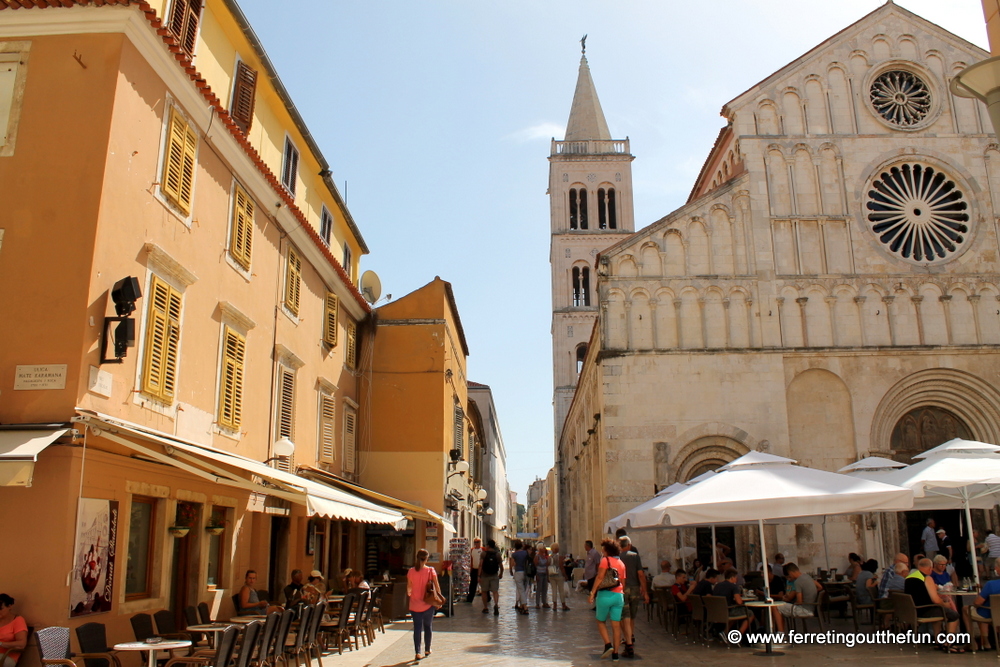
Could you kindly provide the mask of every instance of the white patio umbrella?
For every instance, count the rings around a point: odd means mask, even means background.
[[[920,461],[900,469],[876,474],[879,481],[912,489],[914,493],[914,509],[964,509],[968,536],[970,542],[969,555],[976,584],[980,583],[976,564],[971,515],[971,508],[989,508],[1000,502],[1000,446],[956,438],[914,457]],[[864,478],[873,479],[870,471]],[[861,478],[861,473],[855,473],[855,478]]]
[[[760,533],[762,554],[767,554],[764,536],[764,521],[888,510],[906,510],[912,507],[914,493],[901,487],[796,465],[794,460],[761,452],[752,452],[720,468],[718,473],[701,482],[667,497],[658,509],[662,524],[673,526],[757,522]],[[762,569],[766,580],[766,558],[762,558]]]

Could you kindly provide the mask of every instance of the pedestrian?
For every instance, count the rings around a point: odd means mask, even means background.
[[[939,552],[939,547],[935,530],[935,520],[932,518],[927,518],[926,526],[922,533],[921,537],[923,548],[923,556],[931,560]],[[914,559],[915,565],[918,560]]]
[[[952,563],[954,560],[954,552],[951,540],[947,535],[945,528],[939,528],[935,531],[939,546],[939,553],[947,558],[948,563]]]
[[[706,569],[698,558],[695,558],[692,563],[691,573],[690,571],[691,578],[695,583],[699,582],[705,578]]]
[[[526,589],[529,601],[533,593],[535,585],[535,580],[537,572],[537,568],[535,564],[535,558],[537,551],[535,545],[531,544],[526,544],[526,549],[528,556],[525,566],[525,573]]]
[[[407,594],[409,598],[409,608],[414,625],[415,660],[420,660],[431,654],[432,628],[433,618],[437,608],[429,603],[425,599],[431,590],[441,596],[440,587],[436,571],[433,567],[426,564],[430,553],[425,549],[419,549],[416,555],[416,565],[407,572]],[[421,640],[423,634],[424,653],[421,653]]]
[[[476,596],[477,586],[479,582],[479,571],[484,550],[482,547],[481,539],[477,537],[473,541],[473,546],[470,551],[470,581],[468,593],[466,600],[467,603],[471,603]]]
[[[620,548],[620,559],[624,563],[626,572],[623,594],[623,608],[621,616],[623,633],[625,640],[625,657],[634,658],[634,623],[638,613],[640,599],[648,605],[649,597],[645,572],[643,568],[641,558],[637,551],[632,550],[632,544],[628,535],[622,535],[617,542]]]
[[[601,658],[611,657],[613,662],[619,661],[619,655],[616,650],[621,641],[622,633],[621,625],[622,611],[624,604],[624,582],[626,578],[625,564],[619,559],[620,547],[613,540],[604,540],[601,545],[604,557],[600,558],[594,584],[591,589],[589,599],[591,604],[595,604],[597,625],[601,637],[604,642],[604,648]],[[611,620],[612,635],[610,638],[606,623]],[[614,571],[608,576],[609,571]]]
[[[997,535],[992,529],[988,529],[985,543],[988,549],[985,566],[991,578],[995,576],[994,562],[1000,557],[1000,535]]]
[[[525,567],[528,561],[528,552],[525,550],[524,545],[519,539],[515,539],[513,544],[514,550],[509,559],[509,569],[515,584],[516,598],[515,609],[521,614],[525,615],[528,613],[527,606],[528,597]]]
[[[584,571],[585,589],[589,591],[592,590],[594,581],[596,577],[599,563],[601,559],[601,554],[596,548],[595,550],[592,540],[585,540],[585,550],[586,554]]]
[[[548,567],[549,585],[553,593],[553,601],[552,605],[553,609],[559,609],[561,604],[562,610],[568,610],[570,609],[566,603],[566,592],[565,588],[566,580],[565,574],[564,561],[561,556],[559,543],[553,543],[550,548],[551,554],[551,560]]]
[[[548,570],[551,559],[547,548],[543,545],[539,545],[535,556],[533,560],[535,567],[535,576],[536,590],[535,595],[536,609],[538,609],[540,604],[546,609],[550,608],[547,599],[549,580],[549,574]]]
[[[481,613],[488,613],[491,592],[493,595],[494,604],[493,611],[494,615],[499,615],[499,581],[503,575],[502,559],[497,549],[495,541],[491,539],[487,541],[487,547],[482,556],[479,571],[479,579],[484,607]]]

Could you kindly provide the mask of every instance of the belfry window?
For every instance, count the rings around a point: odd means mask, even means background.
[[[598,189],[598,207],[599,229],[617,229],[616,200],[615,192],[614,188],[602,189]]]
[[[573,267],[572,272],[573,306],[578,307],[590,306],[589,267]]]
[[[569,190],[569,215],[570,229],[588,229],[587,202],[587,192],[585,188],[573,188]]]
[[[587,345],[581,343],[576,349],[576,373],[579,375],[582,371],[584,362],[587,352]]]

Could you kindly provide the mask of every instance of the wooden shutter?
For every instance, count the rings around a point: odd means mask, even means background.
[[[296,250],[290,246],[288,250],[286,269],[286,278],[285,305],[291,313],[297,316],[299,312],[301,285],[301,273],[302,261]]]
[[[233,430],[238,430],[241,424],[242,398],[245,348],[245,338],[228,327],[224,327],[224,334],[218,417],[218,422],[221,426]]]
[[[195,48],[202,7],[202,0],[175,0],[170,12],[169,27],[170,31],[180,43],[182,48],[189,56],[193,56]]]
[[[338,323],[339,299],[334,293],[327,293],[325,305],[323,340],[327,345],[334,347],[337,345],[338,333]]]
[[[286,438],[292,440],[294,435],[294,384],[295,376],[294,371],[283,366],[279,365],[279,376],[278,393],[276,410],[277,414],[275,439]],[[291,456],[286,459],[276,459],[275,467],[282,470],[291,471],[293,467],[293,460]]]
[[[249,270],[251,261],[252,251],[253,222],[254,210],[254,201],[241,186],[236,184],[234,194],[233,215],[230,245],[230,253],[234,260],[244,268]]]
[[[282,183],[288,189],[291,194],[295,194],[297,171],[299,157],[299,153],[290,139],[286,137],[284,155],[284,159],[282,173]]]
[[[464,453],[464,414],[463,410],[460,406],[456,406],[454,414],[454,449],[458,450]]]
[[[352,321],[348,321],[346,325],[346,337],[345,364],[351,369],[355,369],[356,365],[357,325]]]
[[[257,76],[257,71],[248,66],[241,60],[237,66],[231,110],[231,115],[235,123],[241,128],[243,132],[247,133],[252,123],[255,104],[255,95]]]
[[[175,395],[181,307],[181,295],[166,283],[154,275],[151,281],[143,363],[142,382],[142,392],[150,396],[170,403]]]
[[[169,200],[185,215],[190,214],[195,168],[195,158],[197,147],[197,136],[192,128],[176,108],[171,107],[160,186],[163,194]]]
[[[345,406],[344,411],[344,454],[342,472],[352,474],[355,472],[356,438],[356,412],[354,408],[350,406]]]
[[[334,397],[326,394],[320,394],[320,403],[319,442],[319,461],[323,463],[333,463],[335,459],[335,419],[336,403]]]

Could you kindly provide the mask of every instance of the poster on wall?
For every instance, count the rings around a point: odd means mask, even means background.
[[[81,498],[74,553],[72,578],[70,588],[70,617],[76,617],[111,611],[112,605],[119,501]]]

